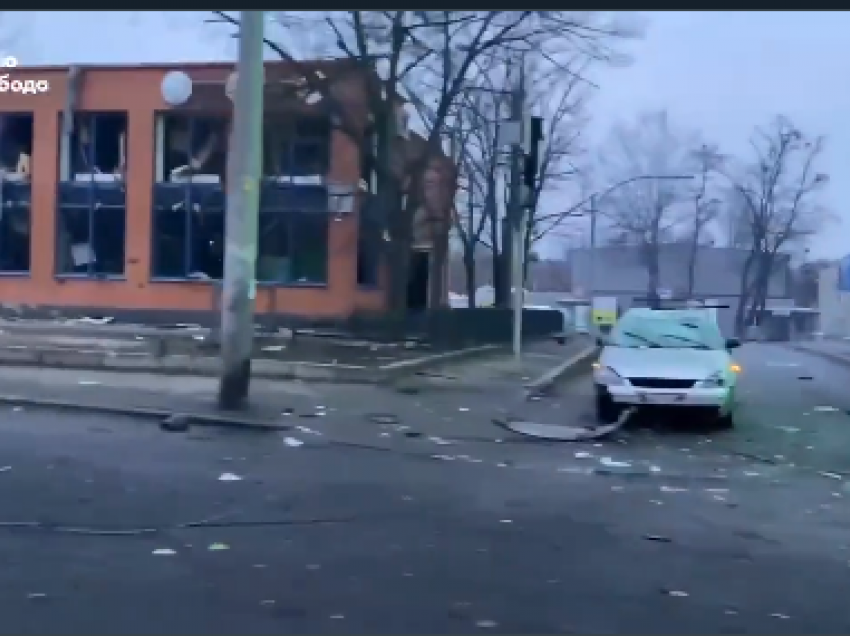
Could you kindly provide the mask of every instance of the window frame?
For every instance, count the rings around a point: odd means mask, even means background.
[[[327,192],[326,188],[322,186],[281,185],[264,178],[260,194],[260,204],[258,208],[258,224],[257,253],[255,267],[255,280],[257,286],[280,288],[325,288],[329,287],[330,267],[332,256],[330,249],[330,236],[332,214],[329,208]],[[279,215],[286,225],[287,237],[287,250],[290,260],[295,252],[294,246],[298,244],[297,220],[301,218],[320,218],[324,220],[325,258],[324,281],[290,281],[260,280],[257,276],[257,271],[259,267],[262,220],[264,215],[273,217]],[[304,205],[289,205],[277,206],[272,203],[264,205],[263,194],[281,191],[304,192],[322,189],[324,194],[325,206],[321,209],[312,209]]]
[[[25,185],[28,193],[25,203],[19,200],[15,201],[15,205],[6,206],[6,197],[5,188],[7,184],[5,180],[0,185],[0,210],[5,218],[7,208],[25,208],[27,212],[27,229],[28,249],[27,270],[8,270],[0,269],[0,277],[30,277],[32,273],[32,248],[33,244],[32,229],[32,179],[35,167],[33,160],[35,139],[35,111],[5,111],[0,113],[0,117],[30,117],[33,131],[30,141],[30,155],[29,178],[24,181],[9,182],[8,185],[14,185],[17,189]]]
[[[333,128],[329,116],[307,115],[295,116],[288,114],[284,116],[267,115],[264,122],[264,133],[267,139],[277,139],[281,148],[278,156],[278,148],[270,148],[270,153],[264,153],[262,172],[264,178],[303,178],[317,175],[323,178],[329,173],[331,166]],[[292,170],[296,163],[296,149],[305,147],[309,145],[314,145],[320,149],[320,165],[318,171]],[[284,169],[281,173],[277,174],[267,170],[265,159],[272,159],[277,155]],[[321,122],[324,131],[321,135],[301,132],[305,126],[305,122]],[[279,137],[268,128],[277,122],[289,134]]]
[[[165,170],[166,134],[167,120],[181,118],[186,120],[189,132],[187,161],[191,161],[191,156],[197,119],[219,120],[224,124],[225,144],[232,118],[229,113],[216,112],[178,111],[154,111],[154,148],[153,159],[154,176],[152,185],[151,212],[151,238],[149,280],[153,282],[176,282],[210,284],[220,284],[224,276],[222,266],[222,278],[210,278],[191,277],[193,256],[193,232],[191,218],[194,204],[197,203],[196,187],[201,186],[209,193],[219,193],[222,205],[220,211],[224,221],[223,232],[226,232],[226,194],[223,173],[218,183],[193,182],[191,176],[183,182],[169,181]],[[184,274],[180,276],[158,275],[156,269],[159,253],[157,241],[157,219],[159,210],[156,203],[158,186],[167,185],[175,189],[180,188],[183,194],[181,211],[184,228],[183,247],[183,266]],[[225,153],[225,166],[227,162],[227,147]],[[213,208],[216,214],[219,208]]]
[[[127,256],[127,177],[129,173],[128,156],[130,114],[128,110],[107,109],[73,111],[74,130],[78,130],[82,118],[91,123],[100,115],[108,116],[123,115],[125,127],[124,136],[122,177],[113,181],[99,182],[93,178],[86,181],[78,181],[74,178],[72,157],[73,147],[73,132],[66,140],[64,124],[64,112],[58,113],[59,155],[58,177],[56,187],[54,234],[54,278],[60,279],[107,280],[126,280]],[[122,269],[120,273],[106,273],[96,272],[92,262],[88,263],[85,272],[62,272],[61,245],[61,217],[64,209],[88,210],[87,218],[89,245],[94,246],[94,232],[96,212],[112,209],[123,209],[124,220]],[[61,195],[65,184],[87,185],[87,204],[63,204]],[[97,201],[96,191],[105,184],[114,185],[123,195],[123,204],[102,204]],[[92,166],[96,166],[96,151],[97,129],[96,125],[90,125],[92,154]]]

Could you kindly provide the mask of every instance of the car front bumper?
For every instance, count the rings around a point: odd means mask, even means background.
[[[597,391],[610,397],[613,402],[617,404],[640,406],[701,407],[714,407],[721,408],[727,404],[730,389],[726,387],[712,388],[668,389],[652,389],[640,388],[627,385],[597,385]]]

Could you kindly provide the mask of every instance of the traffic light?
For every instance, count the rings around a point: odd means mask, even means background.
[[[543,118],[536,116],[527,116],[523,123],[523,148],[525,152],[524,161],[523,178],[523,182],[526,187],[533,190],[537,182],[540,166],[541,142],[544,138],[543,129]]]

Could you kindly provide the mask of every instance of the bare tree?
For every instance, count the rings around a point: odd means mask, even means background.
[[[304,98],[320,100],[336,127],[348,134],[361,149],[361,157],[371,156],[377,184],[374,195],[385,217],[387,242],[377,248],[386,250],[390,275],[389,306],[398,312],[405,310],[410,251],[414,226],[414,216],[423,206],[425,178],[433,157],[439,154],[449,118],[470,77],[476,75],[476,62],[494,50],[519,52],[533,50],[545,55],[557,65],[566,54],[581,51],[596,58],[615,59],[609,42],[631,34],[599,12],[536,11],[335,11],[310,14],[294,12],[276,12],[276,20],[288,36],[279,40],[267,39],[266,44],[283,59],[290,62],[304,81]],[[346,72],[359,75],[366,98],[366,127],[358,119],[363,112],[351,113],[340,88],[340,73],[328,78],[327,69],[301,61],[296,46],[283,45],[284,41],[303,43],[303,33],[311,34],[311,54],[342,56],[350,61]],[[399,159],[398,138],[403,131],[398,116],[402,102],[411,102],[430,114],[424,124],[425,141],[419,153]],[[215,20],[238,26],[238,20],[227,12],[215,12]]]
[[[497,140],[497,117],[502,96],[491,92],[477,91],[467,91],[459,103],[456,116],[452,121],[451,134],[457,152],[455,156],[459,174],[457,204],[454,225],[462,247],[462,254],[469,308],[475,307],[476,273],[476,254],[479,244],[492,249],[485,231],[489,222],[497,218],[496,205],[497,174],[499,158],[499,150]]]
[[[740,334],[745,325],[753,324],[765,308],[771,279],[782,256],[782,250],[803,244],[814,234],[828,216],[818,202],[818,196],[828,182],[828,176],[816,170],[816,163],[824,143],[823,137],[811,138],[804,134],[785,116],[777,116],[769,127],[756,129],[752,139],[753,159],[734,170],[730,168],[726,174],[739,197],[747,223],[749,238],[749,253],[743,267],[740,288],[740,299],[736,315],[736,328]]]
[[[579,176],[578,161],[585,149],[579,144],[582,131],[589,121],[585,109],[592,86],[585,77],[589,67],[594,60],[582,58],[564,67],[555,68],[542,64],[531,68],[530,94],[532,107],[537,109],[544,121],[544,143],[536,182],[528,206],[524,239],[524,269],[523,281],[527,280],[530,255],[535,244],[561,226],[569,216],[561,214],[547,216],[541,221],[541,208],[545,195],[561,192]]]
[[[658,179],[635,180],[609,193],[600,204],[600,214],[604,215],[614,232],[619,233],[626,242],[639,248],[642,263],[647,273],[647,296],[651,305],[656,307],[659,301],[660,271],[660,246],[670,241],[681,229],[687,217],[683,205],[688,196],[687,188],[680,181],[666,180],[662,177],[691,174],[693,140],[690,135],[671,126],[666,111],[643,114],[632,125],[621,125],[614,128],[601,154],[605,172],[612,177],[612,181],[625,180],[638,175],[660,175]]]
[[[696,167],[695,184],[693,195],[693,206],[689,240],[690,246],[688,260],[688,269],[687,290],[689,296],[693,296],[699,252],[707,227],[717,219],[720,208],[720,201],[714,194],[712,187],[712,176],[721,164],[722,158],[716,147],[703,144],[694,154],[693,159]]]
[[[464,249],[464,258],[469,284],[474,285],[474,254],[478,247],[489,249],[493,255],[495,289],[500,289],[500,277],[505,273],[499,262],[501,256],[500,244],[494,238],[498,236],[498,194],[501,187],[504,207],[508,205],[509,196],[507,179],[499,179],[500,168],[507,159],[507,153],[499,146],[498,125],[507,115],[509,95],[498,89],[491,73],[481,73],[481,85],[471,87],[459,103],[452,128],[460,142],[459,170],[464,184],[462,195],[464,213],[456,218],[456,228]],[[527,86],[532,108],[537,108],[545,123],[544,134],[545,142],[536,183],[530,198],[524,242],[524,258],[526,278],[534,244],[561,224],[563,218],[547,218],[539,229],[536,217],[544,193],[554,191],[578,173],[572,158],[578,154],[577,141],[584,119],[579,116],[587,92],[580,89],[587,63],[556,68],[547,62],[535,64],[528,63],[527,57]]]

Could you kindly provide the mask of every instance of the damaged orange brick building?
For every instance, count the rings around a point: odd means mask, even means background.
[[[227,138],[233,108],[225,87],[234,69],[231,63],[119,67],[9,68],[10,79],[49,82],[50,90],[40,93],[0,92],[0,146],[2,214],[0,221],[0,303],[32,314],[107,315],[147,322],[208,322],[216,320],[218,284],[223,272]],[[317,107],[292,97],[296,76],[285,62],[266,63],[263,165],[258,234],[256,313],[267,316],[309,321],[342,320],[357,313],[381,311],[387,304],[387,274],[380,243],[384,229],[368,214],[371,178],[358,144]],[[432,257],[435,247],[446,244],[454,196],[454,165],[441,155],[429,161],[422,209],[416,215],[408,302],[413,309],[426,306],[428,279],[439,278],[445,296],[446,271]],[[364,80],[348,73],[333,87],[346,107],[366,119]],[[191,78],[191,97],[177,107],[163,101],[162,81],[176,70]],[[411,133],[398,142],[423,149],[425,142]],[[338,62],[319,62],[331,77]]]

